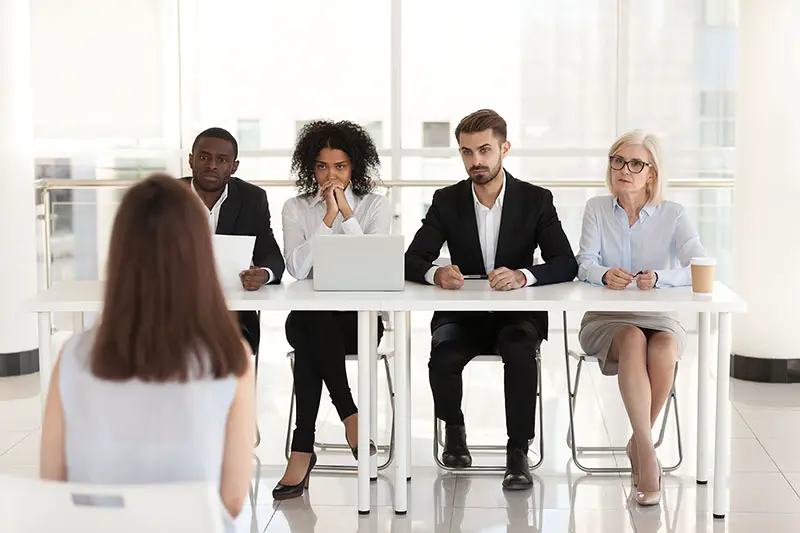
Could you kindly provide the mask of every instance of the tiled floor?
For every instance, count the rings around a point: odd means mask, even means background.
[[[725,522],[711,519],[712,489],[696,485],[694,478],[696,430],[696,342],[692,342],[682,362],[678,382],[679,411],[683,435],[684,463],[678,471],[664,478],[664,500],[659,508],[641,509],[630,502],[630,482],[625,476],[585,476],[572,465],[565,439],[568,422],[564,360],[557,341],[543,347],[543,382],[545,461],[536,474],[533,491],[505,494],[496,475],[456,475],[439,472],[432,459],[432,407],[426,369],[429,336],[419,320],[412,341],[412,476],[408,515],[395,517],[392,507],[393,470],[389,468],[372,487],[373,512],[367,517],[358,517],[355,475],[312,474],[310,489],[303,499],[276,504],[271,499],[270,490],[281,474],[291,383],[280,316],[265,317],[265,323],[276,325],[268,329],[259,371],[259,421],[263,439],[256,453],[264,465],[253,480],[257,497],[255,507],[248,506],[237,522],[241,532],[460,532],[668,532],[672,533],[743,532],[797,533],[800,528],[800,385],[770,385],[733,381],[732,394],[734,400],[731,493],[731,511]],[[40,429],[38,376],[0,380],[0,474],[37,476]],[[578,439],[585,443],[622,445],[628,438],[628,426],[614,379],[601,376],[596,368],[590,368],[583,381],[577,417]],[[502,370],[499,364],[473,363],[465,371],[465,408],[469,443],[504,443]],[[343,430],[328,402],[320,412],[318,438],[341,443]],[[676,435],[671,422],[665,443],[659,453],[663,464],[676,459]],[[379,420],[381,440],[385,440],[390,416],[382,387]],[[355,464],[349,453],[324,452],[320,460]],[[475,461],[502,462],[502,456],[486,457],[474,453]],[[595,464],[614,462],[615,458],[590,460]]]

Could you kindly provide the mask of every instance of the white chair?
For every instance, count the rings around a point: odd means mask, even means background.
[[[443,422],[437,418],[434,418],[434,438],[433,453],[436,464],[441,468],[448,471],[505,472],[505,466],[475,465],[465,469],[460,469],[446,466],[441,460],[440,448],[444,447],[443,435],[444,431]],[[537,385],[538,424],[539,456],[537,462],[530,464],[530,470],[534,470],[541,466],[544,456],[543,419],[543,410],[541,394],[542,383],[541,374],[541,358],[540,349],[537,349],[535,356],[536,360],[538,387]],[[469,451],[483,452],[506,453],[506,444],[501,445],[468,445]],[[469,362],[503,362],[500,355],[479,355]]]
[[[0,476],[0,531],[12,533],[37,533],[48,532],[71,533],[223,533],[223,520],[229,519],[223,509],[218,490],[211,484],[201,483],[113,486],[77,484]]]
[[[392,414],[392,420],[389,443],[382,445],[376,444],[378,453],[388,453],[386,460],[377,466],[377,471],[382,471],[392,464],[394,456],[395,414],[394,387],[390,369],[390,361],[394,356],[394,349],[383,349],[379,346],[377,352],[378,361],[383,363],[386,377],[387,387]],[[295,387],[293,383],[290,401],[290,407],[285,444],[285,456],[288,462],[291,452],[291,438],[295,404]],[[357,465],[327,464],[317,463],[314,470],[321,471],[348,472],[357,471]],[[342,443],[321,442],[315,441],[314,448],[323,450],[350,450],[350,446],[346,442]],[[348,354],[344,357],[346,362],[358,362],[358,354]],[[287,355],[293,373],[295,352],[290,350]],[[378,390],[372,390],[369,395],[374,398]],[[376,406],[376,401],[372,399],[372,407]]]
[[[597,358],[581,353],[575,352],[569,348],[567,324],[567,312],[563,311],[563,331],[568,393],[569,399],[568,403],[570,420],[569,428],[567,434],[567,445],[571,448],[573,461],[578,468],[587,473],[625,473],[631,471],[630,467],[592,467],[582,464],[579,459],[580,454],[612,454],[626,451],[625,446],[577,446],[575,435],[575,409],[583,364],[587,362],[597,362]],[[666,403],[658,439],[655,444],[656,449],[663,443],[670,411],[674,413],[677,441],[678,459],[674,465],[662,467],[665,472],[677,470],[683,462],[683,452],[675,383],[675,378],[679,367],[676,363],[672,390]],[[571,377],[570,359],[577,360],[577,366],[574,383]]]

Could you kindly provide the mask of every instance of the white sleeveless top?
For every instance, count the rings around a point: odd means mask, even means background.
[[[92,374],[89,363],[96,330],[89,330],[74,336],[65,344],[60,362],[59,383],[64,415],[67,481],[100,484],[148,484],[178,482],[211,482],[219,489],[228,414],[234,397],[238,379],[233,375],[224,379],[202,378],[186,382],[146,383],[136,379],[120,382],[102,380]]]

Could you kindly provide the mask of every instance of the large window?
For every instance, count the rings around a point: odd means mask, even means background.
[[[291,150],[300,126],[317,118],[350,119],[365,126],[382,152],[383,180],[458,180],[465,176],[452,131],[465,114],[481,108],[494,108],[508,120],[512,151],[506,168],[517,177],[541,181],[552,187],[573,246],[577,245],[584,200],[602,190],[607,148],[620,133],[633,128],[649,129],[664,138],[670,179],[702,181],[732,178],[735,130],[737,2],[730,0],[402,0],[308,0],[286,1],[240,0],[116,0],[110,8],[106,0],[31,0],[37,155],[44,161],[68,161],[68,177],[116,178],[141,174],[129,167],[109,170],[118,161],[154,161],[173,174],[189,174],[186,158],[196,133],[209,126],[223,126],[238,136],[242,152],[240,174],[245,179],[287,180]],[[716,229],[714,222],[728,224],[731,194],[685,187],[676,198],[691,206],[712,253],[724,258],[729,232]],[[422,187],[391,191],[400,215],[396,228],[411,238],[435,189]],[[281,203],[294,192],[288,183],[269,192],[273,221],[279,224]],[[72,228],[67,209],[59,215],[59,231]]]

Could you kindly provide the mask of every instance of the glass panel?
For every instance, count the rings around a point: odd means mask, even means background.
[[[169,144],[165,138],[166,123],[173,119],[166,114],[178,97],[177,91],[169,91],[173,80],[168,79],[167,39],[164,9],[167,0],[132,0],[112,2],[105,0],[36,0],[31,2],[32,83],[36,139],[47,146],[67,141],[95,144],[102,142],[108,148],[162,148]]]
[[[261,147],[290,149],[294,144],[298,122],[321,118],[348,119],[368,127],[375,122],[383,123],[382,146],[389,144],[390,92],[390,29],[388,0],[349,0],[345,2],[331,2],[327,0],[304,0],[301,7],[299,2],[257,2],[250,0],[199,0],[182,11],[183,72],[186,95],[183,108],[186,115],[184,144],[189,145],[197,133],[212,125],[218,125],[234,132],[239,119],[259,120],[261,124]]]
[[[413,148],[426,147],[424,123],[449,122],[453,128],[466,114],[481,108],[493,108],[508,120],[511,144],[526,148],[603,147],[610,143],[615,131],[616,14],[616,0],[503,0],[490,3],[478,0],[404,0],[402,14],[402,69],[403,147]]]
[[[704,0],[705,8],[700,10],[696,0],[643,0],[630,3],[628,60],[631,68],[627,77],[628,109],[628,121],[625,128],[642,128],[660,135],[671,150],[694,150],[707,147],[721,148],[733,146],[737,68],[737,28],[730,24],[720,26],[707,18],[710,9],[716,14],[713,19],[718,20],[720,14],[734,22],[735,2],[716,0]]]

